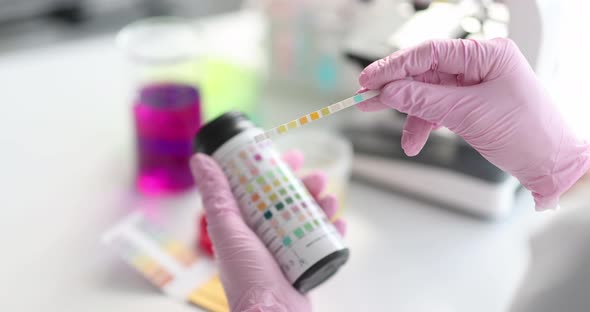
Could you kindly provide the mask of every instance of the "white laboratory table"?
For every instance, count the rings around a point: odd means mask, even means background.
[[[201,210],[198,195],[195,191],[173,198],[152,200],[138,197],[131,189],[134,168],[131,118],[129,109],[131,80],[124,60],[112,44],[112,35],[5,55],[0,58],[1,113],[0,118],[1,171],[0,222],[1,282],[0,311],[137,311],[150,312],[193,311],[197,308],[171,300],[159,293],[100,243],[100,234],[118,219],[137,208],[149,213],[188,242],[192,239],[196,213]],[[497,222],[485,222],[409,199],[353,181],[345,214],[349,225],[347,239],[352,252],[350,262],[336,276],[311,294],[316,311],[480,311],[504,311],[526,269],[528,232],[544,217],[533,213],[530,198],[524,197],[513,217]],[[266,101],[277,95],[268,92]]]

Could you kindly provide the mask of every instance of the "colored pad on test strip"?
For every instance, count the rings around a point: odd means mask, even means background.
[[[379,95],[379,91],[374,90],[370,90],[341,101],[322,108],[318,110],[278,126],[256,136],[255,137],[255,142],[259,142],[277,135],[283,134],[292,129],[295,129],[311,122],[322,118],[372,98]]]

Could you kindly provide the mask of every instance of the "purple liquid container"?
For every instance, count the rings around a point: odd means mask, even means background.
[[[201,122],[200,101],[198,91],[192,86],[169,82],[171,83],[156,83],[144,86],[140,89],[139,96],[133,108],[137,140],[137,168],[136,187],[142,193],[148,195],[161,195],[185,191],[193,186],[194,182],[189,165],[189,161],[193,151],[192,139],[199,129]]]

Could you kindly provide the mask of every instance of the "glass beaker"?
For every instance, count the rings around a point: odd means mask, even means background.
[[[193,186],[194,182],[189,166],[189,161],[193,151],[192,139],[201,125],[201,107],[199,92],[197,88],[198,79],[197,56],[198,41],[194,27],[184,19],[173,17],[154,17],[133,23],[122,29],[117,38],[117,43],[124,51],[133,66],[136,84],[133,112],[136,137],[137,168],[136,187],[142,193],[149,195],[167,194],[187,190]]]

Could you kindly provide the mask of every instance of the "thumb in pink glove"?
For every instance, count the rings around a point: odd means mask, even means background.
[[[208,230],[212,240],[220,273],[220,277],[230,305],[231,311],[311,311],[311,304],[308,298],[300,293],[288,282],[276,261],[265,246],[243,220],[240,211],[231,191],[227,180],[221,169],[213,159],[203,154],[196,154],[191,161],[191,165],[194,175],[198,177],[199,184],[208,225]],[[336,197],[329,195],[322,198],[317,198],[326,185],[326,177],[321,174],[313,174],[304,178],[303,182],[310,192],[314,196],[329,218],[333,217],[337,209]],[[301,153],[293,152],[285,155],[284,159],[294,170],[302,166],[303,158]],[[339,220],[335,224],[339,231],[344,232],[344,222]]]
[[[360,104],[359,109],[369,111],[393,108],[408,115],[402,136],[402,147],[409,156],[417,155],[424,145],[433,127],[444,126],[460,136],[493,164],[515,176],[533,195],[538,210],[555,207],[561,194],[573,185],[590,167],[590,144],[577,138],[569,128],[516,45],[508,39],[496,39],[485,41],[463,40],[436,40],[426,42],[416,47],[399,51],[368,66],[360,75],[359,82],[364,89],[382,89],[380,96]]]

